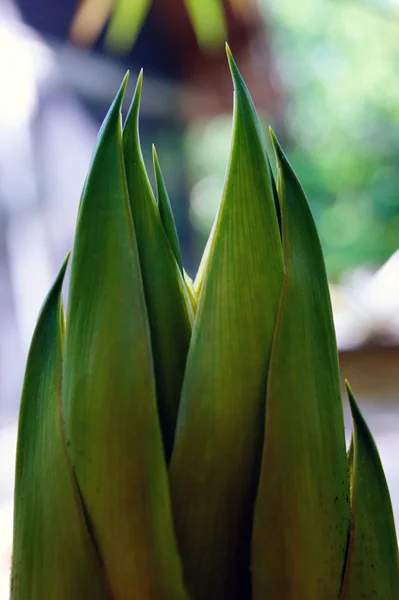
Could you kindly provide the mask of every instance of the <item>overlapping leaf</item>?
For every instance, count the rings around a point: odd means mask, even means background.
[[[250,96],[230,55],[229,57],[235,88],[234,132],[225,189],[206,266],[186,368],[175,446],[170,467],[171,490],[176,530],[181,553],[184,558],[185,577],[189,591],[198,600],[228,598],[233,600],[249,592],[249,546],[250,528],[262,443],[267,370],[283,274],[282,252],[262,132]]]
[[[108,600],[107,587],[98,556],[90,538],[74,477],[67,459],[65,441],[61,427],[60,406],[63,341],[63,314],[61,300],[61,288],[66,266],[65,262],[42,308],[34,334],[28,358],[20,412],[16,471],[14,517],[14,536],[11,583],[11,600]]]
[[[152,148],[154,171],[156,183],[159,213],[163,226],[177,263],[181,272],[183,273],[183,264],[177,232],[175,224],[171,205],[160,166],[155,147],[154,145]]]
[[[278,189],[281,210],[285,273],[268,378],[264,451],[255,514],[252,550],[253,599],[282,598],[289,600],[335,600],[339,593],[349,529],[349,491],[337,354],[328,287],[322,253],[314,222],[304,193],[277,141],[273,138],[279,172]]]
[[[172,250],[186,285],[186,289],[190,302],[192,310],[195,313],[197,305],[197,300],[192,281],[183,268],[183,264],[177,232],[171,205],[163,177],[155,148],[153,145],[153,155],[154,171],[156,180],[159,215]]]
[[[171,516],[167,477],[157,408],[149,327],[135,232],[130,211],[123,156],[120,108],[124,91],[123,85],[103,124],[86,184],[80,208],[73,254],[66,335],[63,387],[63,411],[68,446],[73,466],[95,539],[102,557],[114,600],[145,598],[168,600],[184,598],[180,562],[177,554]]]
[[[185,284],[175,256],[176,247],[172,249],[150,186],[140,147],[138,123],[142,78],[140,74],[131,107],[125,124],[123,136],[126,171],[131,210],[136,234],[146,302],[148,313],[155,370],[158,405],[166,456],[168,461],[172,449],[181,389],[190,338],[193,315]],[[170,221],[167,226],[170,233]]]
[[[354,427],[351,456],[352,460],[351,526],[344,580],[340,600],[397,600],[399,596],[399,565],[398,546],[390,497],[380,458],[374,440],[357,404],[349,385],[346,385],[351,408]]]
[[[327,280],[320,244],[306,197],[279,144],[272,134],[279,171],[278,191],[275,186],[256,113],[234,61],[229,55],[235,90],[233,138],[224,194],[194,286],[184,270],[170,204],[155,151],[154,156],[158,206],[149,184],[140,149],[138,122],[141,75],[123,134],[120,114],[125,81],[103,124],[81,200],[72,264],[65,353],[63,358],[64,325],[61,296],[65,262],[39,316],[28,358],[20,415],[16,476],[11,600],[187,600],[183,578],[193,599],[316,600],[399,599],[399,558],[391,501],[376,446],[349,387],[349,396],[354,424],[353,442],[346,457],[336,347]],[[166,463],[173,449],[168,482]],[[189,348],[193,314],[197,310]]]

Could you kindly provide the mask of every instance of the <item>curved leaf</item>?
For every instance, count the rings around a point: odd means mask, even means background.
[[[152,150],[154,170],[156,181],[158,202],[159,214],[166,234],[176,260],[181,272],[183,273],[183,265],[179,242],[171,205],[164,181],[155,147],[153,144]]]
[[[193,315],[185,284],[177,263],[159,214],[146,172],[140,146],[138,123],[142,78],[140,74],[123,133],[124,153],[131,210],[136,234],[142,275],[149,320],[154,361],[158,406],[166,456],[168,461],[172,450],[181,389],[190,338]]]
[[[398,546],[391,502],[388,488],[378,451],[371,433],[357,404],[350,387],[347,382],[347,390],[354,424],[353,441],[352,493],[351,501],[352,517],[348,553],[341,596],[341,600],[357,600],[361,598],[367,600],[396,600],[399,596],[399,565]]]
[[[252,549],[253,599],[260,600],[267,598],[283,598],[287,600],[336,600],[339,592],[349,529],[349,490],[337,353],[328,286],[320,242],[306,197],[276,138],[272,135],[279,170],[278,191],[281,208],[285,274],[268,377],[264,450],[255,514]]]
[[[249,590],[249,533],[262,445],[267,370],[283,274],[282,252],[263,137],[255,110],[246,87],[230,54],[229,58],[235,89],[235,105],[233,139],[224,193],[215,228],[199,300],[187,362],[174,450],[169,473],[176,530],[188,589],[196,599],[239,598]]]
[[[67,457],[60,416],[60,402],[63,344],[63,315],[61,299],[61,288],[67,264],[66,259],[55,282],[44,303],[34,332],[27,363],[19,420],[14,509],[14,533],[11,582],[11,600],[108,600],[105,579],[96,553],[88,532],[78,492]]]
[[[166,469],[157,409],[149,327],[135,233],[131,216],[124,167],[120,108],[123,100],[124,82],[102,126],[80,207],[73,253],[67,323],[63,385],[63,411],[70,456],[95,539],[98,545],[112,590],[113,600],[134,600],[147,597],[164,600],[185,598],[173,529]]]
[[[153,144],[153,157],[154,171],[156,180],[159,214],[166,234],[177,263],[182,274],[186,287],[187,294],[190,302],[193,313],[195,314],[197,306],[197,301],[192,280],[188,275],[184,269],[182,259],[179,242],[171,205],[161,170],[155,147]]]

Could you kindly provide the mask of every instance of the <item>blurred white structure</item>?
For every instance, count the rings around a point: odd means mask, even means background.
[[[338,286],[331,286],[331,294],[338,345],[340,350],[354,349],[367,344],[373,344],[395,345],[399,344],[399,251],[396,251],[383,266],[374,273],[360,268]]]

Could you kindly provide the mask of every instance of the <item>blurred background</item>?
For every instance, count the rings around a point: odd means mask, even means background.
[[[151,174],[151,144],[155,142],[174,209],[186,268],[194,275],[221,196],[231,133],[232,86],[224,52],[224,40],[228,40],[266,128],[273,125],[308,195],[323,244],[330,281],[343,376],[349,378],[377,440],[391,490],[397,523],[399,518],[399,468],[395,457],[399,455],[399,150],[399,0],[287,0],[58,0],[0,0],[0,599],[7,598],[12,524],[12,496],[17,413],[27,350],[40,305],[72,241],[78,202],[98,129],[126,70],[130,69],[129,100],[140,68],[145,72],[141,117],[141,136],[144,156]],[[348,437],[351,425],[346,411]]]

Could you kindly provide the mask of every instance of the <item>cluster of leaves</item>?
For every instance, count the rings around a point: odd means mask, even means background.
[[[184,272],[170,204],[155,151],[154,162],[158,201],[153,196],[142,157],[138,129],[141,76],[123,130],[120,122],[125,80],[102,126],[80,204],[73,253],[66,325],[60,296],[67,260],[42,308],[29,352],[20,413],[15,495],[12,600],[186,600],[254,599],[319,600],[396,599],[399,586],[398,548],[389,494],[376,446],[349,389],[354,428],[352,447],[346,455],[337,353],[326,274],[320,243],[306,197],[274,134],[272,138],[280,177],[276,188],[259,122],[247,89],[229,52],[235,93],[233,137],[224,191],[218,214],[194,285]]]

